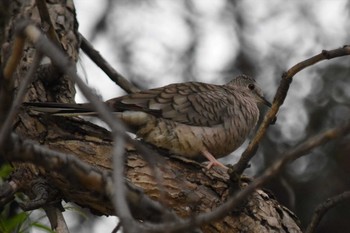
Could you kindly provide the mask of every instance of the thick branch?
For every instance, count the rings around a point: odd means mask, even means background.
[[[51,174],[51,176],[64,176],[71,180],[72,184],[71,185],[81,192],[84,191],[92,194],[105,202],[103,206],[96,207],[93,202],[89,203],[79,203],[85,205],[89,204],[95,208],[93,210],[100,214],[111,214],[114,212],[108,199],[105,192],[105,187],[113,187],[112,178],[111,180],[112,175],[110,171],[103,170],[89,165],[83,162],[73,155],[69,155],[51,150],[36,144],[31,141],[26,140],[22,140],[14,134],[12,134],[5,149],[5,155],[9,161],[18,162],[29,162],[47,169]],[[162,206],[148,198],[141,190],[130,184],[127,184],[126,194],[127,202],[132,208],[134,213],[137,218],[156,222],[165,217],[174,219],[175,215],[168,211]],[[59,187],[63,185],[57,182],[54,186]]]

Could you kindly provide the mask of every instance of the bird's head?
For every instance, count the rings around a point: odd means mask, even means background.
[[[233,86],[238,87],[238,88],[254,98],[256,100],[257,104],[263,104],[269,107],[271,107],[272,106],[270,102],[266,100],[263,93],[261,88],[258,85],[254,79],[246,75],[239,75],[232,80],[226,85]]]

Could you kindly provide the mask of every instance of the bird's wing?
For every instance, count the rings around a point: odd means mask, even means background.
[[[117,111],[126,110],[132,110],[141,111],[163,118],[186,124],[198,126],[211,126],[223,123],[224,119],[233,112],[228,108],[232,108],[232,104],[227,97],[227,93],[221,86],[209,84],[193,82],[188,83],[174,84],[159,88],[147,90],[116,98],[107,101],[107,104],[113,109]]]

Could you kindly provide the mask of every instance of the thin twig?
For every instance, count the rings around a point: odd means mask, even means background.
[[[83,35],[79,34],[81,39],[81,49],[88,55],[90,59],[96,63],[109,77],[112,81],[113,81],[124,90],[128,93],[132,93],[140,91],[138,88],[131,83],[113,68],[101,55],[98,51],[94,49],[92,45],[89,42]]]
[[[57,233],[69,233],[69,231],[65,220],[61,210],[60,208],[53,206],[50,205],[50,206],[44,208],[45,212],[48,217],[51,227],[52,231],[53,230]]]
[[[17,36],[14,41],[12,48],[13,48],[12,51],[11,55],[7,61],[3,71],[4,75],[4,78],[8,80],[9,79],[11,78],[20,61],[20,60],[22,57],[25,40],[22,36]]]
[[[328,199],[323,203],[322,203],[316,208],[311,220],[305,232],[306,233],[311,233],[315,232],[316,228],[324,215],[327,211],[343,201],[350,199],[350,191],[347,191]]]
[[[306,68],[321,61],[326,60],[332,59],[337,57],[346,56],[350,55],[350,46],[344,46],[344,47],[328,51],[324,50],[319,54],[312,57],[295,65],[283,74],[280,84],[276,92],[272,106],[266,114],[263,121],[260,126],[257,132],[246,149],[242,154],[240,159],[234,166],[233,172],[235,172],[239,177],[244,171],[247,167],[249,162],[254,155],[258,147],[259,142],[261,141],[265,134],[267,129],[275,117],[280,107],[283,103],[285,99],[294,75]]]
[[[114,229],[113,229],[111,233],[117,233],[121,227],[121,225],[119,221],[117,225]]]
[[[48,28],[47,34],[48,34],[51,41],[59,47],[62,47],[57,34],[55,30],[54,26],[51,20],[50,14],[46,4],[46,1],[44,0],[36,0],[36,4],[38,9],[41,20],[41,24],[45,27],[46,25],[44,25],[45,23],[47,24]]]
[[[14,88],[15,78],[12,77],[22,57],[25,40],[23,36],[16,36],[13,43],[12,47],[12,51],[6,63],[3,68],[2,72],[0,74],[0,128],[2,128],[10,110],[11,110],[12,104],[14,97]],[[2,143],[3,139],[1,139],[0,144]]]

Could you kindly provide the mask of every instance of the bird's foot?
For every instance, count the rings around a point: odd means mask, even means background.
[[[211,169],[214,166],[218,166],[223,168],[227,170],[228,170],[228,167],[227,167],[217,160],[216,159],[211,153],[206,150],[203,150],[202,153],[209,161],[209,163],[206,167],[207,169]]]
[[[208,165],[205,167],[208,169],[210,169],[214,166],[218,166],[225,169],[226,170],[228,170],[228,167],[223,164],[215,159],[215,161],[209,161]]]

